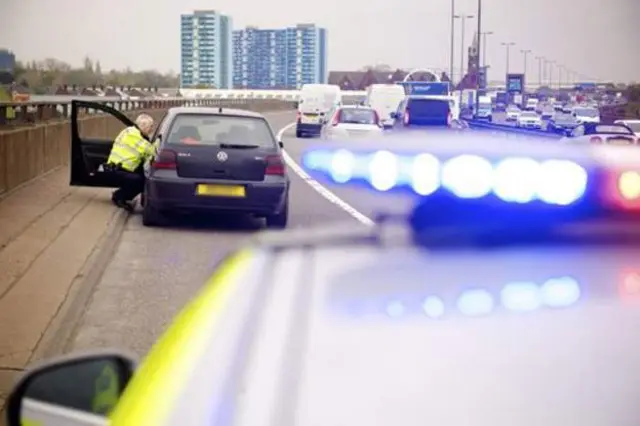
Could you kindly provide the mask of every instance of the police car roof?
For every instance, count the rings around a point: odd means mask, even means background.
[[[173,107],[168,110],[168,115],[173,116],[181,114],[218,115],[239,116],[243,117],[264,118],[262,114],[252,111],[240,109],[215,106],[182,106],[178,107]]]
[[[640,309],[640,275],[628,266],[637,263],[639,247],[587,248],[480,250],[428,252],[409,244],[382,246],[360,241],[348,245],[295,245],[276,252],[254,247],[251,265],[240,265],[256,283],[237,282],[237,298],[229,304],[238,307],[211,338],[210,350],[199,357],[180,402],[182,411],[173,418],[206,418],[229,397],[217,392],[227,383],[244,383],[232,413],[239,425],[287,424],[285,418],[300,426],[323,424],[416,425],[433,424],[495,426],[639,424],[640,416],[635,405],[640,392],[640,382],[628,378],[635,372],[640,350]],[[219,357],[220,345],[234,334],[252,353],[239,364]],[[208,401],[207,412],[196,412],[196,401]],[[247,307],[245,326],[239,326],[235,319]],[[225,371],[215,382],[213,371]],[[221,380],[233,374],[234,382]]]
[[[296,425],[324,424],[421,425],[427,419],[435,424],[466,425],[568,425],[635,424],[640,420],[634,402],[640,394],[640,384],[626,378],[635,371],[640,349],[640,338],[635,331],[640,324],[640,311],[633,304],[640,277],[628,269],[640,253],[636,247],[607,250],[511,250],[426,253],[411,247],[386,249],[355,245],[345,254],[344,247],[325,248],[309,254],[315,261],[304,263],[307,273],[292,278],[298,285],[304,282],[305,291],[287,305],[293,312],[301,302],[290,337],[299,349],[288,355],[291,365],[305,366],[296,373],[297,407],[290,408],[300,413]],[[278,294],[286,287],[284,275],[273,279],[282,282]],[[265,333],[277,326],[273,322],[263,324]],[[287,374],[282,369],[273,375]]]

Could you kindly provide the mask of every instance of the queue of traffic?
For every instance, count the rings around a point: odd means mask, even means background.
[[[427,138],[421,143],[399,137],[373,138],[360,145],[334,141],[306,149],[301,164],[310,177],[335,190],[346,186],[381,197],[400,191],[414,198],[414,208],[391,215],[381,210],[372,227],[332,226],[262,235],[235,251],[217,267],[210,281],[169,327],[141,364],[118,350],[72,355],[35,366],[27,371],[8,398],[7,425],[234,425],[245,426],[342,424],[423,425],[426,418],[437,424],[495,426],[638,425],[640,418],[637,407],[640,385],[628,375],[635,370],[640,350],[637,328],[640,324],[640,271],[636,266],[640,248],[640,154],[635,147],[551,144],[493,136],[461,132],[448,139]],[[224,110],[205,117],[199,111],[182,111],[211,126],[226,118]],[[258,116],[229,112],[230,116],[261,120]],[[358,117],[356,105],[348,111]]]
[[[324,139],[347,139],[353,137],[371,137],[383,135],[383,130],[396,130],[426,126],[448,127],[459,120],[459,109],[455,96],[451,95],[448,83],[436,82],[407,82],[399,84],[374,84],[368,88],[365,100],[361,104],[345,105],[342,101],[339,87],[330,85],[305,85],[301,91],[296,120],[296,137],[318,136]]]

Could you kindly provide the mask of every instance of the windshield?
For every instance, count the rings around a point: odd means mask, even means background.
[[[524,112],[522,112],[520,116],[522,118],[539,118],[538,114],[534,112],[526,111]]]
[[[512,106],[510,106],[507,108],[507,112],[515,113],[520,111],[520,109],[516,107]]]
[[[577,116],[593,118],[598,117],[599,113],[600,112],[596,109],[588,108],[577,108],[573,111]]]
[[[261,118],[216,115],[194,114],[182,114],[176,116],[165,139],[165,143],[175,145],[216,145],[220,144],[249,145],[257,145],[261,147],[275,147],[275,140],[267,122]]]
[[[595,133],[624,134],[631,134],[631,132],[625,127],[621,125],[599,125],[595,127]]]
[[[362,109],[352,108],[344,108],[340,110],[340,123],[351,124],[369,124],[373,125],[377,124],[377,115],[375,111],[371,109],[367,109],[363,108]]]
[[[561,114],[563,115],[559,115],[554,118],[556,122],[575,122],[577,121],[576,118],[569,114]]]
[[[409,101],[408,106],[411,122],[415,124],[446,124],[449,113],[451,108],[449,100],[439,99],[433,99],[411,98]]]
[[[626,126],[630,128],[633,132],[639,133],[640,131],[640,122],[625,122]]]

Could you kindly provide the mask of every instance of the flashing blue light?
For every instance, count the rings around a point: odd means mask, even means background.
[[[437,191],[440,186],[440,162],[436,157],[430,154],[420,154],[415,157],[412,164],[411,177],[410,181],[413,189],[417,194],[424,196],[429,195]]]
[[[384,192],[401,187],[410,187],[417,195],[428,196],[443,188],[459,198],[481,198],[491,194],[506,202],[515,203],[526,203],[538,200],[548,204],[567,206],[581,199],[587,190],[588,180],[588,173],[583,167],[571,161],[563,160],[553,160],[539,161],[524,157],[516,157],[506,158],[494,164],[486,158],[474,155],[462,155],[444,160],[428,153],[421,153],[414,155],[401,155],[386,151],[378,151],[366,153],[355,153],[345,149],[337,150],[313,150],[304,154],[303,164],[308,170],[318,172],[339,184],[347,184],[353,181],[366,181],[376,190]]]
[[[354,171],[355,162],[356,160],[354,156],[350,151],[344,150],[338,150],[333,156],[331,160],[331,176],[333,180],[339,183],[345,183],[352,179]]]
[[[399,160],[393,153],[386,151],[378,151],[373,156],[369,164],[369,180],[372,186],[380,191],[387,191],[394,187],[397,184],[399,175]]]
[[[524,158],[512,158],[501,161],[496,167],[495,170],[494,193],[500,198],[508,202],[525,203],[533,201],[536,197],[537,189],[540,173],[540,163],[532,159]]]
[[[426,316],[433,318],[439,318],[443,316],[445,312],[445,305],[442,299],[435,296],[431,296],[426,298],[422,304],[422,308]]]
[[[506,285],[502,290],[500,296],[502,305],[509,310],[517,312],[529,312],[534,311],[540,308],[542,303],[540,287],[532,282],[514,282]]]
[[[492,189],[494,172],[492,164],[487,160],[479,156],[463,155],[452,159],[445,163],[442,172],[442,182],[444,187],[460,198],[478,198],[483,197],[490,193]]]
[[[470,290],[461,294],[457,301],[457,306],[460,312],[468,316],[478,316],[490,314],[494,307],[494,301],[491,293],[485,290],[478,289],[476,290]]]
[[[388,304],[386,308],[387,314],[392,317],[396,318],[401,316],[405,313],[405,309],[406,310],[404,306],[401,302],[396,301]]]
[[[542,285],[541,290],[542,301],[546,306],[554,308],[560,308],[567,307],[576,303],[580,299],[581,295],[580,287],[577,281],[571,277],[551,278]]]

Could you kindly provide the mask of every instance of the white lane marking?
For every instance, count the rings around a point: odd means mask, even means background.
[[[371,226],[375,225],[374,221],[354,208],[346,202],[333,193],[310,176],[299,166],[285,150],[283,154],[284,159],[288,166],[304,181],[312,188],[330,202],[342,209],[352,217],[365,225]],[[297,124],[294,122],[287,125],[278,131],[277,136],[278,140],[282,140],[284,133]]]

